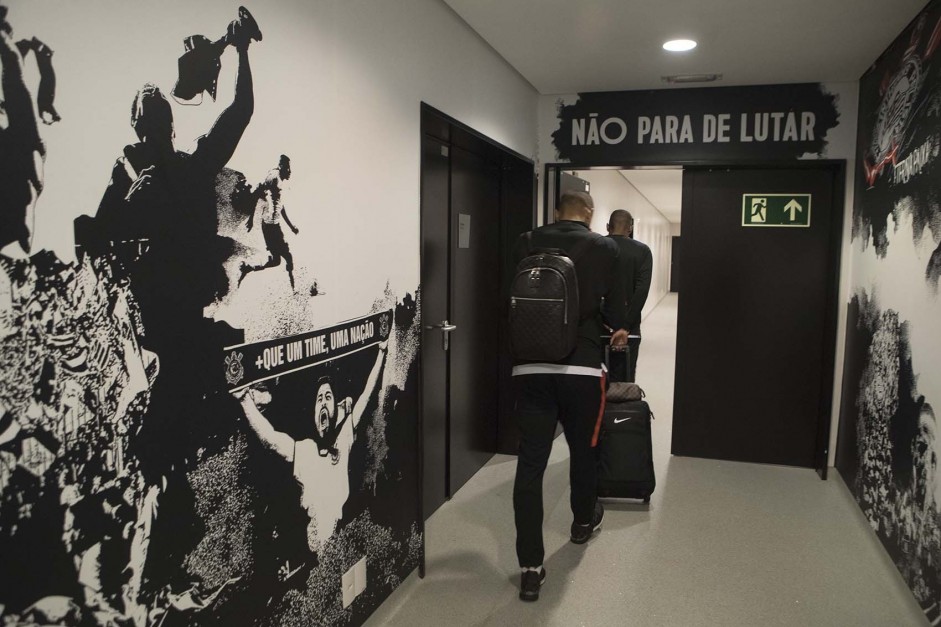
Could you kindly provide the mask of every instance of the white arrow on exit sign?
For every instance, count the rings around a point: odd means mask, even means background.
[[[790,213],[790,218],[789,218],[792,222],[796,220],[796,212],[803,212],[803,206],[795,200],[791,200],[790,202],[785,205],[784,209],[785,213]]]
[[[805,210],[797,200],[793,200],[785,205],[784,206],[784,213],[790,212],[791,216],[791,222],[797,219],[797,212]]]

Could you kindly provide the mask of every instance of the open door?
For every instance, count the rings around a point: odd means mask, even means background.
[[[676,374],[672,452],[677,455],[811,467],[826,472],[836,335],[837,291],[842,214],[842,165],[815,164],[778,169],[688,169],[684,170],[683,203],[682,290],[679,297]]]

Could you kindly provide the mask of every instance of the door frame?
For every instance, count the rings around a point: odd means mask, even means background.
[[[450,148],[458,144],[453,141],[451,130],[456,130],[501,155],[501,171],[508,169],[505,159],[512,158],[528,165],[533,171],[531,225],[536,226],[538,200],[535,164],[533,160],[485,135],[425,102],[420,102],[420,131],[418,149],[421,153],[421,139],[427,136],[435,139]],[[422,355],[424,344],[424,308],[420,307],[418,324],[420,329],[417,351],[418,359],[418,407],[417,428],[418,476],[417,480],[419,529],[422,535],[422,549],[419,567],[420,576],[425,577],[425,523],[424,480],[426,469],[424,465],[425,450],[424,433],[424,366]],[[420,275],[425,262],[422,243],[425,224],[421,209],[424,169],[420,156],[419,205],[419,249]],[[504,238],[506,230],[507,213],[505,207],[508,192],[505,180],[501,180],[500,198],[501,202],[500,213],[501,251],[506,249]],[[453,275],[452,261],[449,251],[447,274],[450,282]],[[453,225],[449,219],[448,236],[449,244],[454,238]],[[450,499],[450,480],[446,478],[447,499]],[[450,389],[450,366],[444,378]],[[450,421],[446,417],[446,428],[450,439]],[[448,293],[448,310],[452,309]],[[452,185],[449,172],[448,189]],[[500,449],[499,439],[496,446]]]
[[[559,183],[562,170],[625,169],[653,169],[679,166],[683,169],[734,169],[738,170],[797,169],[829,169],[835,174],[831,200],[833,209],[830,222],[830,243],[826,279],[827,301],[824,325],[825,341],[818,413],[818,425],[815,446],[815,470],[823,481],[828,478],[830,437],[833,426],[833,406],[840,298],[839,290],[842,258],[843,228],[845,213],[847,163],[845,159],[781,160],[756,161],[731,159],[727,160],[692,160],[601,162],[544,163],[542,223],[548,224],[551,210],[559,200]],[[681,248],[680,255],[680,265],[687,265]]]

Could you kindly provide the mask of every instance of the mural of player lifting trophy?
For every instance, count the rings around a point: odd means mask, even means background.
[[[360,622],[417,564],[421,538],[414,514],[401,506],[417,496],[414,451],[417,398],[418,294],[375,293],[358,318],[314,316],[308,300],[347,299],[353,280],[323,296],[306,265],[293,259],[280,224],[301,232],[287,216],[281,194],[292,163],[267,132],[243,142],[248,125],[267,128],[282,121],[281,111],[256,109],[249,50],[278,41],[277,33],[265,33],[246,7],[233,15],[203,4],[197,12],[209,25],[228,23],[221,38],[187,35],[181,56],[162,60],[177,73],[167,85],[148,72],[134,79],[120,118],[102,122],[114,131],[116,156],[104,189],[94,185],[93,197],[74,195],[76,262],[60,259],[54,251],[32,251],[31,211],[44,186],[71,184],[42,175],[46,151],[70,159],[82,153],[82,145],[43,142],[40,121],[65,128],[97,114],[92,99],[63,100],[61,118],[52,101],[57,86],[49,47],[37,39],[13,39],[11,23],[24,7],[0,8],[0,53],[3,107],[0,111],[0,226],[0,540],[0,623],[158,627],[181,625],[347,624]],[[370,572],[366,590],[349,609],[342,606],[341,574],[365,556]],[[238,275],[279,265],[283,260],[289,280],[272,287],[293,306],[258,297],[266,282]],[[279,163],[253,190],[241,168],[253,151],[272,155]],[[128,50],[100,35],[87,51],[107,64]],[[205,112],[216,119],[191,145],[177,132]],[[338,224],[337,260],[354,248]],[[60,73],[62,90],[86,79]],[[133,19],[153,8],[120,7]],[[51,42],[65,56],[77,41]],[[49,206],[49,215],[68,215],[68,208]],[[37,72],[23,76],[33,57]],[[269,261],[250,266],[263,251]],[[235,302],[222,316],[219,307]]]
[[[214,42],[202,35],[194,35],[187,38],[184,42],[186,53],[179,58],[179,76],[172,95],[183,104],[201,104],[201,97],[199,102],[186,102],[193,100],[204,92],[208,93],[214,101],[216,97],[218,77],[221,67],[220,58],[226,47],[246,38],[256,41],[262,41],[262,35],[255,20],[245,7],[240,7],[238,20],[231,24],[226,35]]]

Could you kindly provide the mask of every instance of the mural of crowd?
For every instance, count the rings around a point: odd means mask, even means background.
[[[938,281],[941,270],[941,207],[938,184],[941,132],[941,3],[932,2],[862,78],[860,92],[860,123],[853,231],[858,266],[856,292],[849,309],[840,446],[836,463],[861,508],[932,623],[941,617],[941,512],[938,496],[938,439],[934,402],[919,388],[936,387],[937,369],[930,367],[937,358],[921,339],[937,336],[939,315]]]
[[[291,173],[291,157],[282,154],[266,178],[254,184],[228,165],[250,123],[257,125],[250,51],[263,40],[261,27],[244,7],[219,39],[190,36],[178,61],[179,79],[172,89],[145,82],[128,100],[130,127],[137,140],[121,150],[99,204],[74,222],[77,261],[65,263],[52,251],[32,251],[34,212],[57,210],[43,204],[43,124],[70,124],[54,108],[56,76],[48,43],[15,32],[6,8],[0,6],[3,117],[0,136],[0,512],[0,625],[165,626],[211,624],[345,624],[361,622],[418,563],[422,545],[414,508],[401,507],[417,498],[414,458],[419,295],[376,294],[372,314],[390,310],[392,323],[359,351],[230,392],[223,348],[245,342],[245,333],[206,315],[207,308],[230,297],[251,273],[266,273],[306,298],[324,295],[315,279],[301,286],[282,224],[300,234],[288,215],[283,191]],[[232,61],[238,65],[234,98],[190,153],[174,146],[174,103],[196,104],[216,97],[220,67]],[[339,576],[365,555],[370,577],[366,591],[350,609],[342,607]],[[42,79],[32,91],[23,76],[27,63],[35,63]],[[254,249],[249,234],[259,226],[265,250]]]

